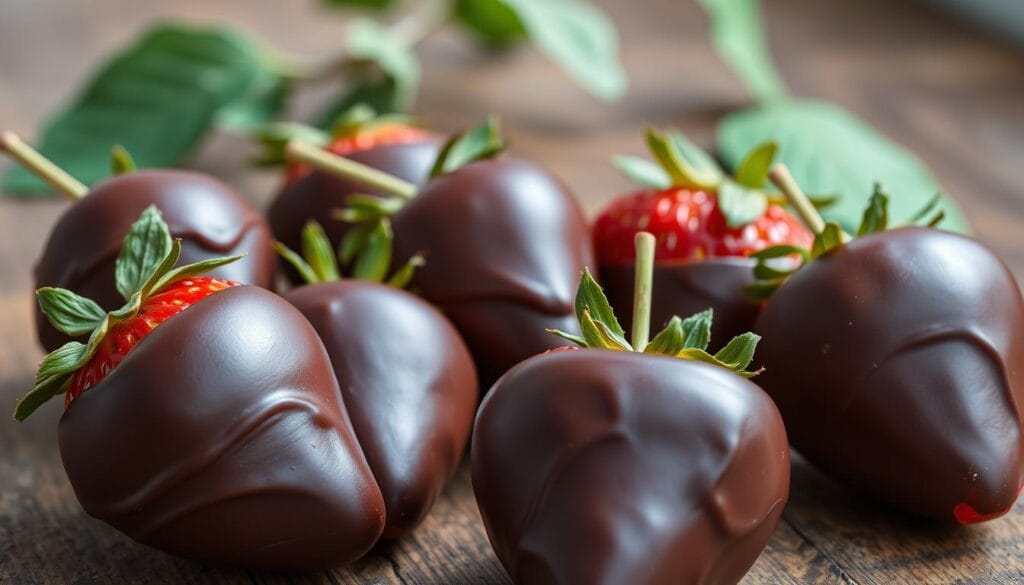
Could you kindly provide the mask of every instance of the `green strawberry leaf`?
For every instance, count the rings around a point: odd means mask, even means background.
[[[167,225],[162,219],[160,212],[155,206],[149,206],[132,225],[127,235],[115,264],[115,281],[117,290],[127,300],[142,288],[171,250],[172,242]]]
[[[454,0],[454,17],[456,22],[478,40],[488,46],[502,48],[513,44],[526,38],[526,32],[521,21],[515,12],[501,0]]]
[[[425,260],[422,255],[417,254],[413,256],[388,279],[387,284],[395,288],[404,289],[409,285],[415,272],[415,270],[425,265]]]
[[[365,248],[355,262],[352,273],[354,278],[361,280],[366,280],[374,282],[382,282],[386,276],[390,268],[392,256],[392,234],[390,222],[387,218],[378,219],[368,237]]]
[[[848,112],[834,105],[811,101],[794,101],[770,104],[730,114],[718,128],[718,146],[723,159],[730,165],[737,165],[753,147],[771,139],[780,144],[779,161],[785,163],[798,183],[809,193],[834,193],[840,197],[836,203],[823,210],[824,219],[835,221],[850,232],[856,231],[875,181],[882,182],[892,195],[889,212],[896,217],[910,217],[940,190],[930,173],[920,160]],[[941,227],[965,232],[967,224],[951,199],[943,198],[943,206],[947,214]]]
[[[668,174],[657,164],[647,159],[634,156],[618,155],[613,157],[613,165],[628,179],[642,186],[654,189],[661,190],[671,187],[672,181]]]
[[[766,185],[769,173],[778,150],[778,145],[774,142],[768,141],[753,149],[739,164],[734,177],[736,182],[746,187],[754,189],[761,189]]]
[[[632,347],[623,337],[615,332],[604,322],[600,320],[595,320],[589,309],[584,309],[580,318],[582,336],[586,343],[586,347],[599,348],[624,351],[631,351]]]
[[[232,256],[211,258],[175,268],[169,271],[160,278],[153,287],[152,291],[156,292],[176,281],[205,274],[219,267],[236,261],[244,257],[245,253]]]
[[[278,166],[286,163],[285,150],[287,143],[291,140],[298,140],[315,146],[326,147],[330,140],[330,136],[322,130],[299,123],[289,122],[275,122],[262,125],[251,134],[262,146],[262,152],[260,157],[254,160],[254,164],[261,166]]]
[[[719,55],[731,68],[751,93],[763,102],[785,98],[788,92],[772,61],[762,21],[760,0],[699,0],[710,20],[712,42]]]
[[[846,235],[838,223],[829,220],[826,224],[822,232],[816,235],[811,251],[811,260],[815,259],[823,255],[832,249],[837,247],[844,243],[846,239]]]
[[[406,111],[411,108],[418,88],[420,77],[420,64],[416,53],[390,32],[390,30],[371,20],[359,18],[352,21],[347,27],[345,46],[350,59],[374,65],[394,84],[393,88],[395,105],[399,111]],[[386,111],[379,108],[374,108],[378,111]]]
[[[615,337],[625,338],[625,333],[614,313],[614,311],[601,287],[594,279],[588,268],[585,268],[578,287],[575,299],[575,313],[582,324],[584,313],[589,313],[594,320],[604,323]]]
[[[115,145],[112,150],[111,155],[111,170],[114,175],[119,175],[129,173],[136,170],[136,164],[128,151],[122,145]]]
[[[140,168],[170,166],[180,162],[205,134],[223,108],[260,92],[267,76],[274,75],[263,48],[232,30],[220,27],[196,27],[173,24],[162,24],[150,29],[95,72],[80,94],[62,111],[53,115],[41,133],[40,152],[86,184],[108,177],[110,165],[106,154],[113,144],[121,144],[132,152]],[[14,193],[49,192],[47,185],[20,167],[13,167],[3,180],[3,190]]]
[[[274,249],[281,258],[293,267],[306,284],[314,284],[319,282],[319,276],[310,264],[305,261],[302,256],[289,248],[279,241],[275,241],[273,245]]]
[[[90,299],[80,296],[73,292],[65,289],[49,287],[43,287],[37,291],[37,299],[41,310],[53,327],[69,336],[75,337],[87,334],[94,330],[106,315],[105,311],[96,303]]]
[[[768,205],[768,199],[762,191],[748,188],[726,178],[718,187],[718,199],[719,207],[724,216],[728,226],[734,228],[743,226],[759,218],[766,212]]]
[[[649,353],[669,355],[673,355],[682,349],[684,345],[684,333],[681,319],[677,316],[673,316],[664,329],[655,336],[647,345],[643,350],[644,353]]]
[[[681,322],[681,327],[683,334],[683,341],[680,349],[687,349],[694,348],[702,350],[706,350],[710,342],[711,328],[713,320],[713,310],[709,308],[704,311],[691,315]]]
[[[860,225],[856,233],[857,237],[884,231],[888,228],[888,197],[884,192],[880,183],[876,183],[868,205],[865,209]]]
[[[380,114],[388,114],[405,111],[409,105],[405,103],[406,99],[399,91],[399,86],[395,79],[387,75],[368,73],[358,73],[347,79],[349,89],[328,105],[326,109],[318,116],[316,126],[325,129],[329,129],[333,127],[341,116],[354,107],[365,105],[370,107]]]
[[[744,371],[751,363],[758,343],[761,337],[753,333],[747,332],[735,337],[723,348],[714,355],[715,359],[725,364],[727,368],[736,371]]]
[[[580,0],[500,0],[503,4],[514,12],[529,37],[541,51],[594,96],[607,101],[619,99],[627,90],[628,82],[625,72],[619,60],[618,36],[613,23],[604,13],[594,6]]]
[[[366,221],[356,225],[346,232],[340,243],[338,253],[342,265],[347,266],[351,263],[354,258],[364,250],[369,240],[370,235],[376,226],[374,221]]]
[[[455,135],[448,141],[439,154],[429,176],[434,177],[452,172],[475,161],[492,158],[504,150],[504,143],[497,119],[492,116],[467,132]]]
[[[340,280],[341,276],[338,270],[338,264],[333,247],[322,227],[318,222],[310,220],[303,228],[301,236],[301,245],[302,255],[318,278],[315,282],[327,282]]]
[[[715,189],[722,180],[721,173],[705,159],[707,155],[699,156],[700,149],[694,146],[679,133],[665,133],[649,128],[645,136],[647,144],[652,155],[671,180],[673,186],[703,189]]]

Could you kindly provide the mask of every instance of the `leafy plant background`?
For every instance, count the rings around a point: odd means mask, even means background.
[[[116,143],[126,146],[141,167],[173,166],[181,163],[215,127],[255,137],[284,137],[329,129],[335,119],[353,105],[365,102],[381,112],[415,112],[416,94],[422,77],[430,74],[430,63],[420,62],[417,44],[439,29],[454,28],[489,56],[529,43],[596,99],[613,103],[625,94],[629,83],[619,57],[618,36],[611,18],[586,0],[318,0],[352,19],[338,19],[338,53],[314,60],[288,55],[231,27],[164,23],[142,33],[95,70],[89,82],[38,132],[40,149],[87,184],[103,179],[109,174],[109,148]],[[767,48],[759,0],[696,0],[706,9],[713,45],[756,100],[756,106],[727,114],[718,129],[718,156],[733,168],[744,154],[767,139],[780,144],[780,157],[810,193],[838,196],[838,202],[824,213],[852,231],[876,179],[888,185],[894,217],[909,216],[940,190],[930,172],[918,158],[833,103],[791,98]],[[323,81],[341,81],[340,91],[308,119],[282,121],[290,101]],[[32,197],[46,192],[46,186],[20,169],[12,169],[3,179],[4,192]],[[946,228],[965,229],[966,225],[952,201],[945,200]],[[680,80],[679,93],[686,92],[687,80]]]

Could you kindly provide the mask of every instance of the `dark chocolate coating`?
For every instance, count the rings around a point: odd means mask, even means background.
[[[324,347],[312,326],[285,300],[257,287],[240,286],[210,295],[155,329],[103,380],[70,403],[59,424],[59,448],[69,479],[84,510],[140,542],[176,555],[222,564],[274,569],[314,569],[338,566],[362,556],[377,540],[384,526],[384,501],[356,439]]]
[[[753,261],[743,258],[713,258],[696,262],[674,263],[657,263],[654,268],[652,290],[651,329],[657,333],[674,316],[684,318],[709,308],[714,310],[712,329],[712,345],[722,346],[735,336],[753,330],[761,305],[744,295],[744,287],[753,282]],[[602,265],[600,267],[600,282],[626,331],[631,330],[633,309],[634,265]]]
[[[396,260],[400,263],[419,251],[426,256],[426,265],[417,271],[412,284],[428,301],[438,306],[454,323],[469,346],[483,380],[489,383],[520,361],[564,343],[545,331],[546,327],[578,332],[574,308],[575,290],[584,267],[594,265],[587,223],[571,193],[558,179],[534,164],[509,157],[475,162],[433,180],[394,217]]]
[[[518,585],[645,585],[666,584],[723,585],[738,583],[766,545],[787,501],[789,482],[789,459],[785,428],[771,400],[756,385],[715,366],[661,356],[602,350],[576,350],[543,355],[519,364],[494,385],[478,413],[471,451],[473,486],[488,534],[497,556]]]
[[[479,394],[476,373],[469,351],[452,325],[436,309],[420,299],[396,288],[373,283],[348,280],[307,286],[291,291],[286,297],[316,328],[328,351],[359,442],[383,494],[387,517],[384,536],[392,539],[411,530],[423,519],[453,474],[468,440]]]
[[[901,509],[946,521],[954,520],[957,506],[964,503],[983,516],[1007,511],[1016,499],[1024,477],[1021,406],[1024,395],[1021,378],[1024,361],[1024,307],[1017,284],[1006,266],[989,249],[964,236],[923,228],[904,228],[856,239],[800,269],[770,298],[756,328],[764,337],[757,358],[768,370],[757,380],[775,400],[784,417],[793,446],[818,467]]]
[[[312,171],[304,176],[286,185],[271,205],[267,214],[269,223],[275,237],[291,249],[299,250],[301,246],[301,232],[307,221],[314,220],[321,224],[336,249],[352,224],[331,217],[332,211],[346,207],[349,195],[361,193],[380,195],[384,194],[354,181],[319,171]],[[442,140],[435,138],[411,143],[379,146],[349,154],[345,157],[419,185],[424,182],[442,147]],[[286,266],[285,273],[293,283],[299,284],[303,282],[290,266]]]
[[[53,229],[35,269],[35,287],[51,286],[65,288],[94,300],[107,310],[119,309],[125,301],[115,288],[114,264],[130,226],[149,205],[157,205],[173,236],[182,239],[181,265],[214,257],[245,253],[246,257],[211,271],[211,275],[271,289],[277,264],[269,228],[257,211],[228,186],[204,174],[178,170],[144,170],[111,178],[96,185],[85,198],[69,207]],[[71,340],[53,328],[37,309],[36,322],[39,341],[48,352]]]

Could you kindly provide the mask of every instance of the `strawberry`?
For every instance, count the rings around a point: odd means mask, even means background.
[[[813,236],[795,217],[776,204],[769,204],[762,215],[742,226],[730,227],[714,191],[681,187],[671,187],[663,190],[643,190],[615,199],[596,219],[593,234],[597,259],[602,264],[630,264],[634,259],[632,240],[640,230],[654,234],[657,240],[655,258],[658,262],[701,260],[711,257],[744,257],[770,246],[785,244],[809,246]]]
[[[633,239],[640,230],[651,233],[657,238],[656,261],[690,261],[721,257],[745,257],[766,247],[785,244],[809,246],[814,236],[797,219],[761,192],[776,149],[774,143],[768,143],[755,150],[739,168],[735,178],[727,178],[710,157],[676,133],[662,134],[649,130],[647,139],[652,151],[661,164],[661,169],[642,159],[619,157],[616,162],[626,174],[653,187],[617,198],[598,215],[593,232],[596,253],[600,264],[631,264],[633,260]]]
[[[158,326],[200,300],[210,295],[241,283],[207,276],[180,279],[171,283],[155,294],[142,302],[135,316],[112,327],[99,343],[94,354],[71,378],[65,398],[65,408],[84,391],[97,383],[116,367],[141,340]]]

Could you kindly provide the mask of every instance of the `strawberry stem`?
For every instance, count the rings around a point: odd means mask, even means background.
[[[0,135],[0,150],[4,151],[24,167],[52,186],[69,199],[76,201],[84,197],[88,193],[89,188],[31,147],[22,141],[18,135],[10,131],[3,131]]]
[[[406,200],[413,198],[419,189],[415,185],[374,168],[327,151],[317,146],[293,139],[288,142],[285,149],[285,156],[289,161],[305,163],[321,171],[358,182],[368,187],[373,188]]]
[[[794,179],[785,164],[779,162],[771,170],[768,175],[773,184],[780,189],[786,199],[798,214],[802,222],[816,235],[821,233],[825,227],[825,222],[812,203]]]
[[[656,241],[654,236],[648,232],[638,232],[635,237],[636,260],[635,266],[634,305],[631,341],[635,351],[643,351],[649,342],[654,255]]]

